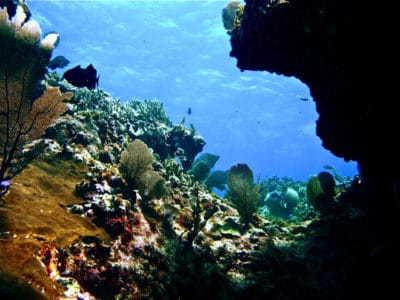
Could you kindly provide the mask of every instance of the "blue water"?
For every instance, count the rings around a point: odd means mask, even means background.
[[[27,2],[32,12],[32,18],[40,22],[43,32],[57,31],[62,39],[52,56],[63,55],[71,61],[66,68],[57,70],[59,74],[79,64],[84,67],[92,63],[100,75],[99,87],[122,101],[133,99],[157,99],[163,102],[168,115],[173,122],[179,123],[185,115],[185,125],[193,124],[197,132],[205,138],[207,144],[203,151],[221,156],[214,168],[224,170],[237,163],[247,163],[256,175],[262,179],[274,175],[281,177],[288,176],[297,180],[306,180],[309,176],[322,171],[324,165],[332,165],[343,175],[352,176],[357,174],[356,162],[346,163],[323,148],[320,140],[315,134],[315,122],[318,117],[308,87],[296,78],[280,76],[266,72],[240,71],[236,68],[236,60],[229,56],[230,48],[229,37],[222,25],[221,10],[228,1],[47,1],[32,0]],[[191,115],[186,114],[189,107],[193,110]],[[311,101],[301,101],[306,97]]]

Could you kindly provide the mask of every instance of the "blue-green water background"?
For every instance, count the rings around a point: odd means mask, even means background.
[[[57,70],[59,74],[79,64],[84,67],[92,63],[100,75],[99,87],[122,101],[133,99],[157,99],[163,102],[167,114],[174,123],[179,123],[185,115],[185,125],[192,123],[208,144],[203,151],[221,156],[214,169],[226,170],[235,163],[247,163],[257,176],[263,179],[274,175],[281,177],[287,176],[297,180],[306,180],[309,176],[322,171],[324,165],[332,165],[343,175],[353,176],[357,173],[356,162],[346,163],[323,148],[320,140],[315,134],[315,122],[318,117],[308,87],[294,77],[286,77],[266,72],[241,71],[236,68],[236,60],[229,56],[230,48],[229,37],[222,25],[221,12],[228,1],[56,1],[30,0],[26,1],[32,12],[32,18],[40,23],[43,33],[56,30],[60,35],[60,43],[52,56],[63,55],[71,61],[66,68]],[[189,107],[193,110],[191,115],[186,114]],[[300,99],[307,98],[311,101],[304,101]]]

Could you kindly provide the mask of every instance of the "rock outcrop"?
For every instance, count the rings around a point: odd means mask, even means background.
[[[352,257],[346,271],[337,269],[335,264],[329,264],[330,280],[334,281],[335,277],[344,284],[343,295],[349,298],[359,297],[360,293],[381,296],[395,291],[396,283],[390,272],[398,269],[399,263],[396,244],[399,238],[397,221],[400,205],[400,181],[399,170],[400,162],[396,103],[393,99],[394,85],[390,83],[396,59],[394,48],[390,44],[394,28],[388,7],[378,3],[356,0],[347,1],[321,0],[246,0],[243,12],[237,11],[236,16],[240,21],[235,20],[233,29],[227,32],[231,36],[232,56],[237,58],[237,67],[241,70],[264,70],[287,76],[294,76],[303,81],[310,89],[319,117],[317,124],[317,135],[322,139],[324,147],[345,160],[353,160],[358,162],[361,174],[361,183],[355,190],[351,190],[340,200],[360,205],[367,210],[366,218],[348,224],[338,231],[338,218],[333,219],[320,243],[329,249],[329,255],[341,257],[337,265],[344,263],[346,257]],[[340,230],[349,232],[346,247],[341,246],[335,238]],[[321,255],[311,250],[307,257],[314,260]],[[317,235],[324,231],[323,226],[318,226]]]
[[[337,156],[358,162],[367,194],[374,210],[377,203],[385,209],[399,207],[400,182],[399,177],[399,169],[400,163],[398,134],[397,113],[391,94],[392,88],[389,83],[394,60],[393,49],[390,45],[390,17],[385,18],[384,7],[379,4],[373,5],[367,1],[292,0],[288,1],[254,0],[247,0],[239,26],[230,31],[232,50],[230,55],[237,58],[237,67],[242,70],[264,70],[288,76],[295,76],[308,85],[315,102],[319,117],[317,124],[317,135],[323,140],[323,146]]]

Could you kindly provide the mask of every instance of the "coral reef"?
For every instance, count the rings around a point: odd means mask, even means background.
[[[271,178],[264,179],[259,182],[260,190],[260,196],[258,205],[260,215],[267,217],[267,218],[276,220],[283,219],[287,222],[300,222],[314,218],[317,214],[315,209],[307,199],[306,194],[306,183],[300,181],[296,181],[288,177],[279,178],[275,176],[269,177]]]
[[[206,144],[203,138],[196,134],[195,130],[193,126],[189,129],[184,127],[181,125],[174,125],[167,139],[167,143],[170,147],[172,152],[175,156],[179,157],[181,163],[184,169],[187,170],[191,167],[198,153],[200,153],[205,145]]]
[[[30,160],[11,181],[1,181],[0,219],[0,298],[8,299],[154,299],[355,299],[363,292],[373,296],[385,297],[397,288],[395,273],[398,267],[397,243],[399,238],[396,219],[384,220],[371,213],[369,188],[365,176],[345,179],[331,167],[327,167],[334,175],[324,171],[310,178],[310,185],[287,178],[272,177],[255,183],[251,169],[246,164],[238,164],[231,167],[228,173],[220,173],[220,183],[227,182],[227,200],[207,190],[208,185],[197,181],[190,168],[197,164],[196,157],[206,160],[200,154],[206,141],[192,127],[171,124],[160,102],[132,100],[122,104],[100,89],[76,88],[53,73],[47,73],[40,87],[56,91],[73,92],[74,96],[66,103],[68,110],[46,132],[45,136],[23,147]],[[248,1],[238,24],[231,32],[234,41],[252,21],[259,22],[265,17],[274,19],[286,9],[299,8],[301,4],[315,4],[315,1]],[[322,211],[317,204],[321,192],[335,201],[335,209]],[[141,173],[123,166],[137,166],[140,158],[145,158]],[[214,165],[217,157],[208,155],[207,168]],[[6,1],[11,8],[22,1]],[[383,198],[394,192],[382,190]],[[266,27],[257,27],[256,32],[271,29]],[[299,13],[314,13],[314,8]],[[300,35],[311,33],[307,27]],[[9,16],[17,16],[19,11],[15,10]]]
[[[52,74],[47,74],[47,83],[75,93],[68,105],[69,109],[47,132],[40,142],[45,148],[39,158],[34,159],[13,179],[13,183],[2,199],[0,231],[0,264],[4,272],[0,283],[9,281],[15,269],[19,272],[18,280],[33,283],[27,293],[39,293],[38,299],[53,299],[59,297],[96,299],[140,298],[157,299],[188,299],[194,294],[210,299],[237,299],[257,294],[269,297],[280,295],[289,297],[298,293],[326,295],[324,282],[318,280],[321,276],[317,267],[321,262],[311,256],[316,246],[324,259],[330,257],[320,244],[321,227],[327,230],[333,226],[328,216],[321,218],[305,200],[305,184],[287,179],[271,178],[254,185],[252,171],[243,163],[232,167],[228,176],[228,199],[223,199],[212,193],[183,166],[178,155],[167,154],[164,158],[139,139],[140,134],[130,136],[131,128],[116,121],[127,121],[128,125],[136,126],[136,132],[149,132],[148,128],[159,131],[154,137],[166,137],[178,126],[182,138],[195,140],[192,129],[185,129],[182,125],[172,125],[166,117],[159,102],[131,102],[127,107],[134,105],[139,110],[128,108],[130,115],[125,115],[124,106],[103,91],[72,87]],[[287,188],[295,189],[299,198],[290,218],[281,219],[270,214],[257,213],[267,193],[281,192],[284,197],[288,191],[291,200],[295,199],[295,193]],[[121,165],[140,152],[145,161],[143,171],[161,180],[162,188],[158,189],[140,176],[129,179]],[[346,214],[353,214],[354,218],[362,218],[363,214],[338,200],[338,205],[344,208],[335,212],[335,223],[338,217],[346,225]],[[107,121],[107,130],[101,131],[99,125],[106,115],[114,116]],[[342,275],[349,270],[344,267],[330,271],[331,276]],[[335,190],[337,198],[345,198],[346,188]],[[22,270],[17,264],[28,257],[32,260]],[[217,156],[206,154],[201,160],[215,162]],[[356,255],[351,253],[349,258],[339,253],[334,258],[347,261]],[[247,201],[235,204],[232,200],[235,195]],[[307,249],[307,260],[298,249]],[[281,289],[291,282],[293,289]],[[0,293],[9,296],[8,292],[0,287]],[[310,268],[315,268],[309,275],[303,275]],[[339,287],[343,282],[339,280],[332,288]],[[307,284],[308,280],[316,282],[311,287]],[[352,193],[360,188],[354,184]],[[8,261],[12,251],[15,259]],[[27,207],[24,198],[32,202]],[[21,246],[32,241],[28,248]]]
[[[62,91],[72,91],[74,95],[69,104],[69,109],[66,116],[61,118],[55,125],[47,131],[46,137],[54,140],[60,145],[71,145],[87,151],[94,159],[101,157],[103,162],[118,163],[122,151],[132,140],[139,139],[145,143],[160,160],[177,157],[185,168],[189,168],[195,158],[202,150],[205,143],[204,138],[195,132],[194,128],[187,128],[182,125],[173,125],[165,113],[162,102],[155,100],[132,100],[122,103],[117,99],[112,98],[109,94],[100,89],[89,90],[85,88],[77,88],[60,79],[56,73],[50,73],[46,75],[46,80],[50,85],[59,87]]]

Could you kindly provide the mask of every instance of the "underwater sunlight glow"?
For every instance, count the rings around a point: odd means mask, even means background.
[[[258,177],[265,178],[275,175],[281,177],[287,176],[297,180],[306,180],[312,175],[322,171],[325,165],[333,166],[343,176],[352,176],[358,173],[355,162],[346,163],[322,147],[321,140],[315,135],[315,123],[318,117],[313,99],[307,86],[297,79],[264,72],[239,71],[235,59],[229,56],[230,48],[229,36],[222,25],[221,10],[227,2],[223,1],[47,1],[32,0],[28,2],[33,18],[39,22],[44,32],[55,31],[60,34],[60,43],[52,55],[63,55],[71,62],[65,68],[56,70],[60,74],[78,65],[85,67],[92,63],[100,75],[99,87],[122,101],[133,99],[157,99],[163,102],[167,114],[174,123],[185,121],[185,125],[193,124],[197,132],[204,137],[207,143],[203,151],[221,156],[214,169],[225,170],[237,163],[247,163]]]

